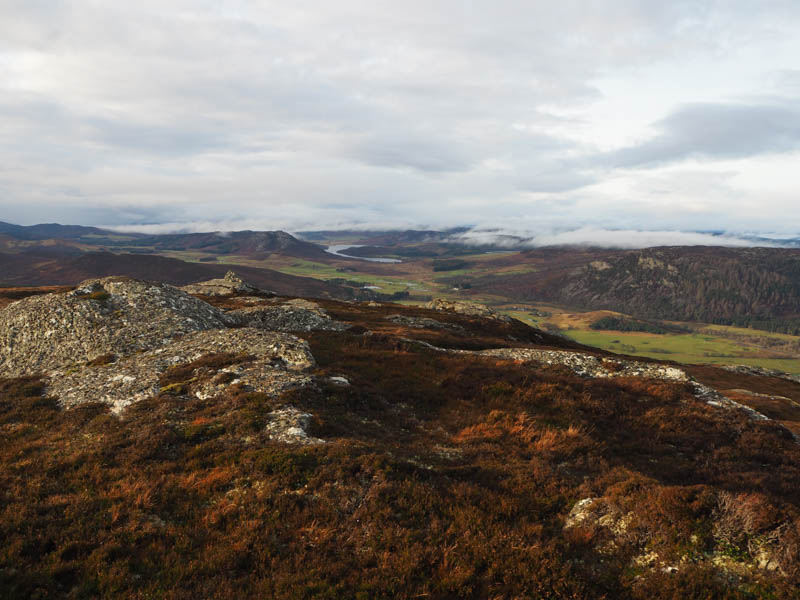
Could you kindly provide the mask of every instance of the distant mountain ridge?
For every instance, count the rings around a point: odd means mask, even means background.
[[[317,258],[326,256],[325,250],[317,244],[300,240],[283,231],[256,231],[247,230],[222,233],[218,232],[158,235],[141,238],[127,245],[135,247],[152,247],[156,250],[201,250],[205,252],[223,254],[236,254],[257,257],[267,256],[274,253],[306,258]]]
[[[105,236],[114,233],[107,230],[100,229],[95,227],[89,227],[73,225],[63,225],[55,223],[43,224],[39,224],[28,226],[22,226],[0,221],[0,235],[6,235],[13,238],[21,240],[71,239],[75,239],[90,235]]]
[[[275,253],[306,258],[326,257],[325,249],[316,244],[300,240],[285,231],[253,231],[186,233],[147,235],[139,233],[123,234],[93,227],[53,224],[23,226],[0,222],[0,235],[16,240],[32,242],[50,242],[56,240],[80,241],[95,244],[100,247],[125,251],[146,252],[200,250],[214,254],[237,254],[259,258]]]

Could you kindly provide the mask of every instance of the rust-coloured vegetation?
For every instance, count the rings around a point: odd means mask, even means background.
[[[0,382],[0,598],[733,598],[796,598],[800,553],[800,445],[780,426],[709,406],[693,397],[688,385],[638,379],[585,380],[561,368],[537,368],[505,361],[436,352],[400,339],[408,336],[435,344],[512,345],[507,336],[525,341],[521,324],[491,324],[412,308],[421,315],[469,327],[475,337],[457,338],[446,332],[403,330],[382,317],[401,309],[327,303],[329,314],[354,325],[349,331],[304,333],[318,362],[317,385],[272,398],[232,387],[221,397],[201,401],[179,390],[133,405],[118,419],[99,403],[63,411],[35,377]],[[270,442],[264,430],[271,411],[288,404],[314,414],[311,434],[328,442],[311,448]],[[630,515],[625,530],[616,534],[594,522],[564,529],[569,512],[579,499],[600,498],[620,514]],[[161,386],[180,386],[198,376],[218,377],[220,369],[248,358],[213,353],[167,372]],[[707,558],[718,555],[742,565],[754,561],[765,546],[774,549],[770,569],[724,570]],[[655,553],[663,563],[648,565],[636,557]],[[331,376],[347,377],[350,387],[328,381]],[[568,344],[556,338],[545,338],[545,344]]]

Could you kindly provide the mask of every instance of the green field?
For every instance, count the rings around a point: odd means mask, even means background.
[[[692,364],[747,365],[775,369],[800,375],[800,357],[795,358],[781,357],[758,345],[704,333],[666,334],[633,333],[612,331],[599,331],[581,327],[560,330],[561,334],[580,343],[617,353]],[[702,325],[704,331],[718,331],[723,335],[729,333],[728,329],[736,329],[737,334],[751,338],[760,336],[800,343],[800,338],[783,334],[774,334],[754,330]],[[536,318],[522,311],[505,311],[511,316],[536,327],[541,327],[549,322],[550,318]]]
[[[292,261],[281,267],[280,271],[288,274],[324,280],[341,279],[356,282],[365,286],[374,286],[378,292],[390,294],[411,289],[412,290],[422,291],[422,285],[404,279],[394,278],[349,271],[339,271],[333,266],[302,259],[292,259]],[[268,268],[276,268],[273,264]]]

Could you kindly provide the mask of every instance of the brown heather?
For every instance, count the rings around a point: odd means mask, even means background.
[[[568,370],[471,355],[436,352],[402,338],[413,337],[441,347],[480,349],[529,343],[562,348],[570,345],[520,325],[395,306],[373,307],[323,302],[331,316],[352,326],[350,330],[303,332],[317,363],[316,384],[273,397],[231,386],[219,397],[202,400],[184,393],[166,393],[131,405],[117,418],[101,403],[62,409],[35,377],[0,380],[0,598],[544,598],[797,598],[800,569],[800,445],[774,421],[757,421],[740,411],[710,406],[694,397],[690,384],[637,378],[587,379]],[[310,433],[327,441],[310,447],[271,442],[264,431],[270,412],[289,404],[314,415]],[[583,498],[600,498],[617,513],[632,515],[626,529],[617,535],[596,521],[565,529],[568,513]],[[223,366],[250,359],[245,355],[211,354],[163,375],[164,388],[197,376],[210,377]],[[471,334],[462,338],[447,330],[406,329],[384,317],[397,314],[454,323]],[[711,556],[749,565],[764,542],[773,545],[777,569],[729,568]],[[650,552],[659,555],[657,566],[645,566],[635,559]],[[800,385],[769,381],[790,398]],[[347,377],[349,387],[328,379],[335,376]]]

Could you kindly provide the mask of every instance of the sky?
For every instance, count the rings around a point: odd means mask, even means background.
[[[203,1],[0,0],[0,220],[22,224],[48,222],[123,227],[149,231],[262,229],[429,228],[468,225],[479,231],[509,231],[529,236],[616,237],[669,240],[670,232],[716,231],[796,236],[800,230],[800,3],[795,0],[598,1],[474,0]]]

